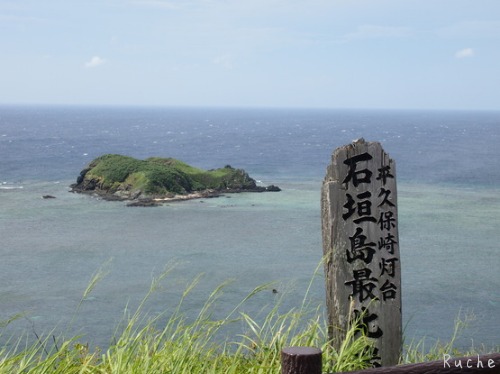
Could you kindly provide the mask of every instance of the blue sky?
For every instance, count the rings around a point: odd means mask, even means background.
[[[47,104],[269,107],[435,109],[500,109],[500,0],[494,0],[213,0],[0,0],[0,104]]]

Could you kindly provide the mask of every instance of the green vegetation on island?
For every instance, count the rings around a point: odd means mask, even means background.
[[[259,186],[243,169],[236,169],[228,165],[222,168],[205,171],[173,158],[164,158],[154,157],[142,160],[122,155],[112,154],[106,154],[93,160],[86,168],[81,171],[76,183],[71,186],[73,192],[87,192],[96,193],[108,199],[153,201],[158,202],[168,200],[215,196],[221,193],[236,192],[252,192],[279,191],[279,187],[273,186],[265,187]]]

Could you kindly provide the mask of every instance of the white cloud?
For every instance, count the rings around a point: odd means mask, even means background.
[[[90,60],[85,63],[85,67],[88,68],[94,68],[103,64],[107,61],[106,60],[98,56],[93,56]]]
[[[226,69],[232,69],[233,67],[233,59],[232,55],[228,54],[224,54],[226,55],[220,55],[214,58],[212,62],[215,64],[220,66]]]
[[[473,57],[475,53],[473,49],[471,48],[467,48],[460,50],[455,53],[455,57],[459,59],[468,58]]]

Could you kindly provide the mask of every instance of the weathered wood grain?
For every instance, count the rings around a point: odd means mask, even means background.
[[[373,360],[374,365],[390,366],[398,363],[402,343],[401,318],[401,272],[397,218],[397,196],[395,163],[384,151],[378,142],[366,142],[362,139],[335,150],[323,183],[321,200],[322,218],[323,252],[325,257],[326,296],[330,336],[333,340],[335,348],[339,348],[345,338],[345,332],[356,317],[360,319],[364,328],[364,333],[374,340],[376,351]]]

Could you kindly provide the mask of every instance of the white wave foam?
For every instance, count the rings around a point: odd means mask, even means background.
[[[22,189],[25,187],[21,186],[10,186],[2,185],[1,187],[0,185],[0,189],[7,190]]]

